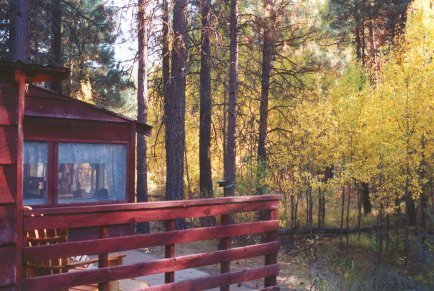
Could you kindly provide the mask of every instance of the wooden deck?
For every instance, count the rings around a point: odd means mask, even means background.
[[[229,285],[264,278],[264,287],[268,289],[276,289],[276,277],[278,273],[277,254],[279,248],[276,235],[279,226],[278,209],[280,196],[276,195],[233,197],[210,199],[120,204],[93,206],[65,207],[23,210],[23,232],[36,229],[77,228],[97,227],[101,238],[23,248],[22,255],[23,263],[27,261],[86,255],[99,255],[98,268],[66,273],[22,279],[21,286],[22,290],[50,290],[94,283],[99,283],[100,289],[107,290],[109,281],[131,278],[161,273],[166,273],[165,285],[151,286],[149,290],[200,290],[218,287],[228,291]],[[109,253],[165,245],[167,258],[152,261],[109,267],[106,259]],[[147,234],[128,235],[112,237],[107,237],[109,227],[116,225],[130,225],[132,229],[136,222],[165,221],[166,231]],[[213,252],[201,253],[174,257],[176,244],[206,240],[220,239],[220,249]],[[174,272],[185,269],[214,264],[221,264],[222,274],[214,275],[174,283]],[[196,218],[214,215],[221,224],[217,226],[192,228],[184,230],[175,230],[175,220],[179,218]],[[264,255],[264,266],[234,272],[230,272],[230,262]],[[265,240],[259,244],[231,248],[231,237],[265,232]],[[261,211],[265,220],[238,224],[232,224],[231,215],[235,213]]]

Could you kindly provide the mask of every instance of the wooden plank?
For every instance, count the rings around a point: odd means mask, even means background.
[[[0,286],[4,286],[9,285],[15,283],[16,275],[16,245],[14,244],[0,246]]]
[[[12,203],[16,202],[17,198],[17,185],[16,181],[17,177],[17,169],[16,165],[0,165],[0,203]]]
[[[2,125],[0,128],[0,165],[8,165],[17,163],[17,149],[18,129],[16,125],[7,125],[9,126]]]
[[[24,210],[24,216],[38,215],[42,214],[47,215],[57,214],[86,213],[93,213],[102,212],[119,211],[140,210],[153,209],[174,208],[179,207],[183,208],[191,206],[210,206],[232,204],[241,204],[255,202],[274,202],[277,207],[280,199],[281,199],[281,195],[263,195],[259,196],[240,196],[234,197],[212,198],[185,200],[163,201],[154,202],[136,203],[111,204],[107,205],[72,207],[41,208],[30,210]],[[161,220],[160,218],[155,220]]]
[[[58,288],[89,284],[97,282],[123,279],[174,271],[207,265],[220,263],[224,261],[229,257],[233,260],[240,260],[275,252],[278,250],[278,242],[267,243],[207,253],[202,253],[159,260],[148,262],[143,262],[129,265],[115,266],[92,270],[86,270],[78,272],[74,272],[24,279],[22,283],[23,290],[50,290]]]
[[[23,222],[23,227],[24,231],[41,228],[47,228],[51,229],[60,228],[72,228],[106,225],[109,221],[111,225],[120,224],[127,224],[132,221],[137,222],[164,220],[170,220],[179,218],[196,217],[213,216],[238,212],[255,211],[270,209],[277,207],[275,202],[256,202],[232,204],[209,206],[193,206],[189,207],[185,206],[174,208],[169,208],[144,210],[122,211],[110,212],[80,213],[80,207],[76,207],[76,214],[70,214],[48,215],[31,217],[25,216]],[[102,205],[98,207],[104,208]]]
[[[0,125],[8,125],[17,124],[17,99],[18,95],[16,83],[0,83]]]
[[[170,242],[165,241],[167,240],[162,240],[166,243],[165,248],[165,258],[174,258],[175,256],[175,244]],[[170,221],[165,221],[165,227],[166,231],[172,231],[176,230],[176,220],[168,220]],[[165,283],[173,283],[175,280],[175,273],[173,272],[166,272],[165,275]]]
[[[183,243],[208,240],[224,237],[235,236],[250,234],[267,232],[278,228],[278,220],[272,221],[254,222],[250,223],[198,228],[185,230],[178,230],[159,233],[136,235],[93,240],[62,243],[52,245],[28,247],[23,248],[23,259],[31,261],[41,259],[52,259],[62,257],[69,257],[82,255],[85,253],[91,255],[108,252],[114,252],[158,246],[168,244]]]
[[[15,243],[16,241],[16,233],[17,235],[16,226],[16,219],[17,221],[16,212],[16,204],[5,204],[0,206],[0,245]]]
[[[221,274],[202,277],[169,284],[154,286],[141,290],[158,291],[165,291],[190,290],[204,290],[219,287],[223,283],[231,285],[243,282],[246,282],[258,279],[278,273],[278,265],[271,265],[267,266],[243,270],[230,273]],[[269,289],[272,290],[280,290],[278,289]]]

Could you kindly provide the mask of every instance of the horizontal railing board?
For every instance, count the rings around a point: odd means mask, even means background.
[[[234,261],[278,252],[279,246],[277,241],[267,243],[235,248],[227,250],[189,255],[134,264],[101,268],[93,270],[88,270],[45,276],[28,278],[23,280],[22,285],[23,290],[49,290],[58,288],[89,284],[99,282],[103,282],[149,275],[166,272],[170,272],[207,265],[217,264],[229,260]]]
[[[280,287],[278,286],[269,286],[271,287],[267,287],[257,290],[260,291],[279,291],[280,289]],[[273,274],[276,275],[278,274]]]
[[[229,203],[233,204],[242,203],[248,203],[266,201],[280,201],[282,195],[259,195],[255,196],[242,196],[232,197],[212,198],[166,201],[147,202],[135,203],[123,203],[117,204],[97,205],[81,206],[67,207],[69,206],[61,207],[49,208],[25,209],[24,212],[24,216],[38,215],[42,214],[47,215],[70,214],[99,213],[103,212],[120,211],[142,210],[159,209],[175,208],[195,206],[211,206],[224,205]]]
[[[267,232],[277,230],[279,226],[279,220],[272,220],[270,221],[263,221],[248,223],[222,226],[204,227],[192,229],[171,231],[159,233],[148,234],[109,238],[84,241],[71,242],[37,246],[23,248],[23,260],[38,260],[77,256],[85,254],[91,255],[114,252],[165,245],[191,242],[250,234]]]
[[[92,213],[82,213],[80,207],[76,207],[76,213],[66,213],[58,212],[55,214],[40,216],[25,216],[23,219],[23,230],[26,231],[43,228],[49,229],[62,228],[74,228],[98,226],[126,224],[138,222],[151,221],[170,220],[182,218],[213,216],[232,213],[276,209],[278,208],[278,203],[272,200],[270,201],[250,201],[247,203],[233,203],[229,202],[225,204],[213,205],[205,205],[183,206],[168,208],[144,210],[146,209],[123,211],[100,212]]]
[[[202,277],[163,285],[153,286],[140,290],[159,291],[167,291],[171,290],[175,291],[180,290],[204,290],[219,287],[223,282],[228,285],[240,283],[254,280],[262,278],[273,275],[277,275],[279,271],[279,266],[276,264],[261,267],[227,273]],[[272,290],[279,290],[277,289],[269,289]]]

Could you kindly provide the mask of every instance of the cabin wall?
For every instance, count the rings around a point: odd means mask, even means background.
[[[25,76],[18,70],[15,72],[10,72],[2,76],[0,80],[0,259],[0,288],[5,290],[19,288],[15,283],[20,281],[21,271],[21,264],[16,262],[21,262],[21,252],[22,240],[21,229],[22,225],[21,221],[22,203],[19,202],[22,200],[22,151],[23,142],[22,119],[24,110]]]

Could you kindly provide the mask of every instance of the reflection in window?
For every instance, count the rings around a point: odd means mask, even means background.
[[[38,142],[24,142],[23,178],[23,200],[24,205],[36,205],[47,204],[47,199],[48,155],[48,143]]]
[[[58,204],[104,201],[125,200],[126,182],[126,146],[117,144],[97,144],[75,143],[59,143],[58,150]]]

